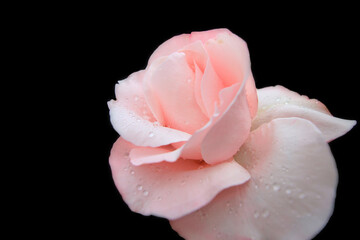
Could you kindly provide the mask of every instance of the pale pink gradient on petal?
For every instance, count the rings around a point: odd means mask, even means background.
[[[250,58],[249,53],[246,42],[242,39],[235,35],[230,32],[225,31],[218,33],[215,37],[208,40],[204,45],[207,51],[210,58],[211,62],[219,77],[222,79],[225,86],[230,86],[236,83],[241,83],[246,80],[249,74],[250,70]]]
[[[220,162],[233,156],[247,137],[249,133],[251,124],[251,119],[249,110],[246,99],[246,93],[243,88],[245,84],[241,86],[239,83],[223,89],[220,92],[220,102],[209,122],[202,128],[196,131],[185,144],[181,156],[185,158],[194,159],[202,159],[209,164],[214,164]]]
[[[157,99],[158,108],[160,108],[163,114],[163,125],[175,129],[191,134],[206,124],[209,120],[207,116],[205,116],[197,104],[194,93],[194,73],[187,62],[185,53],[175,52],[163,59],[157,59],[162,62],[145,75],[145,82],[144,87],[149,90],[145,90],[146,98]],[[149,104],[153,107],[153,101]]]
[[[201,94],[203,101],[207,114],[209,117],[214,114],[215,106],[219,101],[219,95],[220,91],[224,88],[224,83],[223,85],[222,81],[217,75],[210,61],[208,60],[201,82]]]
[[[164,161],[170,162],[174,162],[179,159],[180,155],[181,155],[182,147],[175,149],[172,147],[168,146],[164,146],[164,147],[153,148],[147,147],[133,148],[131,151],[129,156],[132,164],[138,166],[143,164],[156,163]]]
[[[214,29],[214,30],[195,32],[190,33],[192,34],[183,34],[175,36],[161,44],[154,52],[150,57],[148,64],[149,65],[158,58],[169,55],[181,49],[185,46],[194,42],[198,41],[205,42],[209,39],[214,37],[220,33],[227,33],[231,32],[227,29]]]
[[[249,107],[252,120],[253,119],[255,118],[258,110],[258,100],[257,91],[252,73],[251,73],[249,78],[246,83],[245,88],[247,100]]]
[[[112,100],[108,102],[108,104],[110,111],[110,119],[113,127],[122,137],[138,146],[148,146],[155,147],[188,140],[191,135],[185,132],[161,126],[158,124],[154,124],[156,120],[146,101],[142,88],[144,72],[142,70],[131,75],[126,79],[118,82],[115,90],[117,101]]]
[[[317,126],[323,134],[326,140],[330,141],[343,135],[349,131],[356,123],[356,121],[343,119],[332,116],[324,104],[315,99],[310,99],[306,96],[302,96],[281,86],[277,86],[273,87],[267,87],[258,90],[259,106],[257,115],[252,124],[252,131],[263,124],[277,118],[298,117],[309,120]]]
[[[197,239],[240,239],[245,237],[253,239],[301,240],[313,238],[325,225],[332,214],[336,192],[338,178],[336,165],[328,145],[318,128],[308,120],[297,118],[288,118],[286,119],[276,119],[260,127],[251,133],[250,137],[235,156],[236,161],[250,172],[251,178],[247,183],[227,189],[218,194],[214,200],[204,207],[193,213],[179,219],[171,221],[172,226],[180,235],[188,240]],[[201,220],[200,216],[205,216]]]
[[[211,165],[202,164],[198,161],[185,160],[181,159],[173,163],[164,162],[153,164],[146,164],[139,166],[135,166],[131,164],[129,155],[131,150],[137,147],[119,137],[113,146],[110,157],[110,164],[114,181],[123,199],[132,211],[145,215],[153,215],[170,219],[176,219],[184,216],[202,207],[212,200],[219,192],[226,188],[242,184],[248,180],[250,176],[244,168],[233,160],[229,160],[220,164],[215,165]]]

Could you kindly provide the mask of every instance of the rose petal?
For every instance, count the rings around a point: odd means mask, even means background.
[[[219,96],[220,90],[224,88],[224,86],[221,80],[217,75],[212,66],[211,62],[208,59],[207,64],[202,78],[201,85],[201,93],[203,101],[207,114],[207,116],[211,116],[214,112],[215,106],[219,101]]]
[[[115,183],[125,202],[127,203],[131,210],[146,215],[154,215],[171,219],[176,219],[192,212],[200,208],[209,202],[221,191],[226,188],[244,183],[249,179],[249,175],[247,171],[233,160],[230,160],[221,164],[211,166],[207,165],[202,165],[199,161],[185,160],[181,159],[173,163],[163,162],[155,164],[146,164],[139,166],[133,166],[130,162],[129,153],[135,146],[120,137],[113,146],[110,157],[110,164]]]
[[[246,98],[246,93],[242,86],[240,87],[235,97],[230,97],[233,95],[232,90],[237,88],[239,84],[235,84],[232,87],[223,89],[220,94],[223,104],[220,104],[220,117],[207,133],[201,144],[201,151],[204,161],[210,164],[218,163],[234,155],[247,138],[251,127],[251,118]],[[222,105],[229,107],[222,113]],[[228,100],[232,100],[230,104],[227,105]]]
[[[225,31],[218,34],[213,38],[210,39],[204,44],[210,58],[212,64],[218,75],[223,81],[225,86],[230,86],[236,83],[241,83],[246,80],[249,74],[250,70],[250,60],[249,53],[246,42],[234,34],[228,31]]]
[[[251,73],[249,78],[246,83],[245,88],[247,100],[249,107],[252,120],[253,119],[254,119],[257,113],[258,109],[258,100],[257,91],[252,73]]]
[[[138,166],[143,164],[156,163],[164,161],[170,162],[174,162],[179,159],[182,149],[181,147],[175,150],[172,147],[166,146],[162,147],[154,148],[145,148],[147,147],[140,148],[136,148],[132,149],[129,156],[130,156],[131,162],[133,165]]]
[[[115,130],[125,139],[139,146],[148,146],[155,147],[188,140],[191,135],[181,131],[160,126],[156,122],[155,118],[149,108],[142,89],[143,71],[140,71],[130,75],[127,79],[120,81],[116,86],[115,90],[117,101],[112,100],[107,103],[110,110],[110,120]]]
[[[258,106],[256,89],[250,66],[250,57],[246,42],[234,34],[229,31],[220,32],[215,38],[209,40],[205,43],[205,47],[208,53],[211,63],[217,74],[222,81],[225,87],[238,83],[242,84],[242,82],[246,80],[246,84],[245,89],[252,118],[256,115]]]
[[[217,195],[215,199],[202,209],[177,220],[171,221],[172,226],[180,235],[189,240],[194,239],[240,239],[246,237],[253,239],[292,239],[296,240],[311,239],[324,227],[332,213],[338,179],[336,165],[328,145],[319,130],[308,120],[297,118],[289,118],[287,119],[276,119],[269,123],[263,125],[251,133],[250,137],[235,156],[236,160],[242,165],[246,167],[250,173],[251,179],[245,184],[227,189]],[[205,216],[201,220],[200,216]]]
[[[155,103],[161,107],[155,107],[161,109],[163,113],[164,124],[169,127],[175,129],[192,134],[195,131],[205,125],[208,119],[202,112],[197,103],[194,94],[194,73],[188,65],[185,54],[176,52],[163,59],[157,59],[162,62],[153,69],[149,69],[145,77],[144,88],[150,90],[145,90],[146,97],[150,99],[157,99],[157,103]],[[153,106],[154,102],[152,100],[149,105]]]
[[[220,90],[220,103],[210,121],[202,128],[196,131],[185,144],[182,151],[181,156],[187,159],[202,159],[210,164],[214,164],[232,157],[236,152],[249,134],[251,121],[249,110],[245,99],[246,95],[245,91],[242,91],[244,86],[240,86],[240,82],[224,89]]]
[[[347,132],[356,124],[356,121],[341,119],[332,116],[325,106],[317,100],[302,96],[281,86],[277,86],[273,87],[267,87],[258,90],[259,106],[257,115],[252,124],[252,131],[264,123],[269,122],[273,119],[277,118],[298,117],[306,119],[311,121],[318,127],[325,137],[327,141],[330,141],[345,134]]]
[[[193,32],[190,34],[183,34],[176,36],[175,36],[170,39],[166,41],[157,48],[151,56],[149,60],[148,64],[149,66],[152,62],[161,57],[169,55],[179,50],[185,46],[192,43],[197,41],[201,41],[204,42],[220,33],[229,32],[229,30],[225,29],[215,29],[213,30],[197,32]]]

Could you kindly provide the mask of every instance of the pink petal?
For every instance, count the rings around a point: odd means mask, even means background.
[[[182,218],[171,221],[172,227],[183,237],[189,240],[196,239],[240,239],[244,238],[259,239],[296,240],[311,239],[323,228],[332,214],[338,177],[335,162],[328,145],[319,130],[308,120],[297,118],[290,118],[286,119],[276,119],[269,123],[261,126],[251,133],[250,137],[235,156],[238,163],[247,168],[252,178],[245,184],[227,189],[218,194],[213,201],[199,210]]]
[[[174,162],[179,159],[182,149],[181,147],[175,150],[173,147],[165,146],[164,147],[152,148],[147,147],[139,148],[133,148],[131,151],[129,156],[133,165],[138,166],[143,164],[156,163],[164,161],[170,162]]]
[[[245,87],[246,95],[250,111],[251,117],[253,119],[254,119],[257,113],[258,109],[258,100],[257,91],[252,73],[251,73],[249,78],[246,83]]]
[[[149,66],[152,62],[161,57],[169,55],[179,50],[185,46],[194,42],[199,41],[205,42],[206,41],[211,38],[213,38],[220,33],[226,32],[230,31],[226,29],[215,29],[213,30],[197,32],[193,32],[190,34],[183,34],[173,37],[170,39],[166,41],[157,48],[151,56],[148,63]]]
[[[306,96],[302,96],[281,86],[276,86],[274,87],[267,87],[258,90],[259,106],[257,115],[252,124],[252,129],[255,129],[263,124],[276,118],[297,117],[303,118],[311,121],[318,127],[323,134],[326,140],[330,141],[345,134],[347,132],[356,124],[356,121],[341,119],[332,116],[324,104],[314,99],[310,99]]]
[[[135,166],[130,163],[129,153],[135,146],[120,137],[113,146],[110,157],[110,164],[114,181],[121,195],[132,211],[146,215],[153,215],[173,219],[179,218],[196,210],[202,207],[212,200],[219,192],[226,188],[244,183],[249,179],[249,173],[232,159],[221,164],[210,166],[211,165],[202,164],[198,161],[186,160],[180,159],[173,163],[163,162],[155,164],[146,164],[139,166]]]
[[[156,120],[151,110],[148,105],[143,92],[142,84],[144,73],[142,70],[131,75],[126,79],[118,82],[115,90],[117,101],[112,100],[108,102],[108,104],[110,111],[110,120],[115,130],[125,139],[139,146],[148,146],[155,147],[188,140],[191,136],[189,134],[181,131],[160,126],[159,124],[156,124]]]
[[[204,159],[207,163],[212,164],[231,158],[237,151],[249,134],[251,121],[250,115],[246,99],[245,100],[246,94],[242,87],[239,83],[223,89],[220,92],[220,102],[219,106],[210,120],[204,127],[196,131],[184,146],[181,155],[183,158],[190,159]]]
[[[248,50],[247,45],[244,40],[235,35],[228,31],[225,31],[218,34],[214,38],[210,39],[205,43],[205,47],[207,51],[210,58],[212,64],[218,75],[223,81],[225,86],[230,86],[236,83],[241,83],[248,78],[250,71],[250,59]]]
[[[222,81],[225,87],[238,83],[242,84],[246,80],[245,92],[246,90],[247,100],[249,105],[252,118],[256,115],[258,103],[257,100],[257,96],[255,84],[251,71],[250,64],[250,57],[246,42],[234,34],[228,31],[221,32],[213,39],[209,40],[204,44],[210,58],[211,63],[217,74],[217,75]]]
[[[212,164],[220,162],[233,156],[246,139],[250,131],[251,123],[251,118],[248,103],[247,105],[246,93],[243,87],[239,88],[239,84],[236,84],[231,87],[223,89],[220,94],[223,103],[219,106],[220,115],[219,119],[214,124],[205,136],[201,145],[201,151],[203,158],[207,163]],[[230,92],[237,88],[239,89],[233,99],[233,93]],[[222,109],[222,105],[229,106],[224,110]],[[230,105],[226,103],[230,101]],[[221,111],[225,111],[222,114]]]
[[[216,105],[219,101],[219,95],[220,91],[224,88],[222,81],[217,75],[210,61],[208,59],[206,66],[202,79],[201,84],[201,93],[203,101],[207,114],[207,116],[211,116],[214,112],[215,108],[215,103]]]
[[[186,56],[185,54],[176,52],[165,58],[161,58],[153,63],[157,65],[152,69],[152,65],[146,74],[144,85],[146,97],[149,99],[156,99],[156,101],[149,101],[152,109],[161,109],[163,114],[164,124],[169,127],[175,129],[192,134],[195,131],[205,125],[209,118],[203,114],[196,101],[194,94],[194,73],[187,63]],[[153,108],[155,103],[158,107]],[[157,63],[159,61],[162,63]]]

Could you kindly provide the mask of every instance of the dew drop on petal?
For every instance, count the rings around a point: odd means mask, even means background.
[[[299,196],[300,199],[304,199],[306,196],[306,194],[305,193],[301,193]]]
[[[153,132],[149,132],[149,135],[147,135],[151,138],[154,137],[155,134]]]
[[[141,185],[137,185],[137,190],[141,191],[143,188],[143,186]]]
[[[267,218],[269,215],[270,214],[268,210],[265,210],[263,211],[261,216],[264,218]]]
[[[144,196],[148,196],[149,194],[149,192],[145,190],[144,189],[143,194]]]
[[[275,191],[279,191],[280,190],[280,186],[278,184],[274,184],[273,187],[274,192]]]
[[[254,214],[254,218],[257,219],[260,215],[258,211],[255,211]]]

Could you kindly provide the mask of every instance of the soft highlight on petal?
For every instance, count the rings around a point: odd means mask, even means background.
[[[250,137],[235,156],[236,161],[243,166],[250,172],[251,178],[247,183],[226,189],[216,196],[209,204],[195,212],[179,219],[171,221],[172,226],[180,235],[188,240],[206,239],[211,240],[219,239],[230,240],[248,238],[260,240],[270,239],[285,240],[291,239],[296,240],[311,239],[323,228],[332,214],[338,179],[336,165],[328,145],[323,136],[316,126],[307,120],[298,118],[290,118],[286,119],[276,119],[261,126],[250,134]]]
[[[144,73],[142,70],[131,75],[126,79],[118,82],[115,91],[117,100],[112,100],[107,103],[110,111],[110,120],[115,130],[125,139],[138,146],[145,146],[156,147],[166,145],[173,143],[185,141],[189,139],[191,135],[185,132],[161,126],[156,120],[149,107],[142,88]]]
[[[208,116],[205,116],[197,104],[194,92],[194,73],[188,64],[185,53],[180,53],[176,52],[168,56],[164,59],[157,59],[162,62],[158,64],[154,68],[147,72],[144,78],[145,83],[144,85],[146,97],[150,99],[157,99],[157,108],[161,109],[163,117],[163,124],[168,127],[192,134],[195,131],[205,125],[208,120]],[[153,101],[149,105],[154,106]]]
[[[250,131],[251,123],[251,118],[248,104],[246,98],[246,93],[244,89],[244,85],[241,87],[239,83],[227,88],[223,89],[220,93],[219,119],[215,122],[204,138],[201,144],[201,151],[204,161],[210,164],[214,164],[222,161],[234,155],[245,141]],[[234,98],[232,97],[234,92],[237,92]],[[228,108],[224,109],[225,105]]]
[[[267,87],[258,90],[259,105],[257,114],[252,124],[252,131],[263,124],[269,122],[274,119],[279,118],[297,117],[306,119],[314,123],[321,131],[327,141],[333,140],[347,133],[356,123],[356,121],[342,119],[332,116],[324,104],[314,99],[310,99],[306,96],[302,96],[281,86],[277,86],[273,87]]]
[[[231,32],[227,29],[215,29],[206,31],[195,32],[197,31],[190,33],[192,34],[183,34],[175,36],[161,44],[154,52],[150,57],[148,64],[150,64],[157,59],[161,57],[169,55],[179,50],[185,46],[194,42],[199,41],[203,42],[203,43],[209,39],[212,38],[221,33],[227,33]]]
[[[139,166],[135,166],[131,164],[129,155],[132,149],[137,147],[121,138],[119,138],[112,147],[110,158],[110,164],[115,184],[124,200],[132,211],[145,215],[153,215],[170,219],[174,219],[182,217],[204,206],[208,203],[221,191],[226,188],[242,184],[248,180],[250,176],[244,168],[233,160],[229,160],[221,164],[211,166],[195,161],[180,159],[174,163],[164,162],[153,164],[146,164]]]

